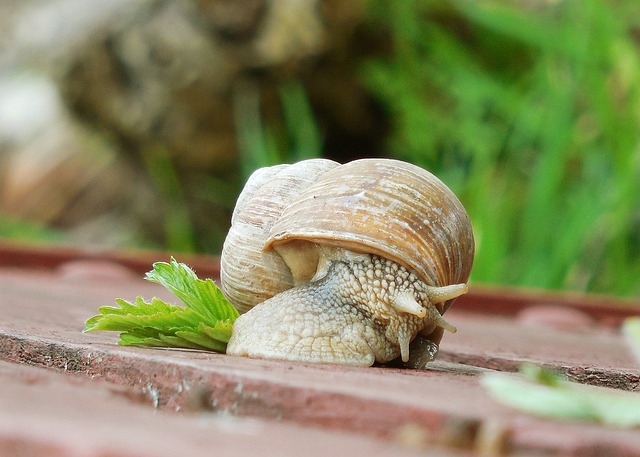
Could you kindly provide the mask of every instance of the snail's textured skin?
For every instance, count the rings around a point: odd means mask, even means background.
[[[255,307],[236,321],[233,334],[227,349],[228,354],[253,357],[287,359],[309,362],[336,363],[368,366],[374,363],[391,361],[401,355],[405,361],[408,357],[409,343],[420,330],[430,334],[438,324],[448,326],[430,299],[427,286],[405,268],[389,260],[369,255],[352,255],[331,260],[326,275],[319,279],[283,292]],[[420,316],[396,309],[398,296],[410,295],[422,309],[415,310]]]

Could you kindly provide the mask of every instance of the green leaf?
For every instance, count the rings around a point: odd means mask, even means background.
[[[193,311],[178,306],[166,304],[155,297],[150,304],[146,302],[139,296],[134,304],[121,299],[116,300],[120,308],[106,306],[99,308],[100,314],[89,319],[86,323],[85,332],[98,330],[113,331],[128,331],[140,328],[153,328],[166,332],[175,327],[190,326],[197,326],[201,318]]]
[[[186,307],[169,304],[158,298],[154,298],[149,302],[139,296],[134,303],[121,299],[116,299],[117,306],[103,306],[98,309],[99,314],[88,319],[85,324],[84,332],[97,331],[120,331],[119,345],[147,347],[173,347],[224,352],[231,336],[233,323],[239,314],[210,279],[200,280],[190,268],[172,258],[170,263],[159,262],[154,264],[154,269],[146,275],[146,279],[164,285],[181,299]]]
[[[230,339],[232,331],[232,322],[228,321],[219,321],[212,327],[208,326],[203,323],[200,324],[198,330],[216,340],[224,341],[228,341]]]
[[[222,293],[211,279],[199,280],[194,271],[186,265],[178,262],[172,257],[170,263],[162,262],[155,262],[152,270],[146,274],[145,279],[163,285],[172,292],[188,307],[206,317],[211,321],[233,319],[237,318],[239,313],[224,297]]]
[[[170,345],[158,338],[148,337],[143,337],[139,335],[135,335],[127,333],[122,333],[120,336],[120,340],[117,344],[124,345],[146,347],[170,347]]]
[[[580,384],[568,381],[556,373],[538,367],[524,366],[519,375],[500,373],[493,373],[486,375],[481,379],[481,383],[496,400],[506,405],[525,412],[545,417],[569,420],[581,420],[594,421],[609,425],[623,427],[640,427],[640,393]]]
[[[223,343],[222,341],[210,338],[206,333],[203,333],[191,331],[176,331],[176,336],[185,341],[187,341],[199,347],[219,352],[224,352],[226,348],[226,343]]]

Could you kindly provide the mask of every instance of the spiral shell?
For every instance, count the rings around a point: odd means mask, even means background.
[[[297,263],[292,258],[305,251],[300,249],[286,250],[287,243],[302,241],[319,245],[329,245],[363,253],[376,254],[396,262],[412,270],[428,285],[439,286],[466,282],[470,274],[474,252],[474,240],[470,221],[460,201],[442,181],[422,168],[402,161],[387,159],[362,159],[331,169],[312,185],[305,189],[284,211],[271,230],[264,250],[273,248],[280,252],[289,264]]]
[[[223,246],[220,276],[223,290],[227,298],[240,312],[244,312],[261,302],[293,286],[294,282],[291,272],[281,257],[274,252],[264,253],[262,249],[272,227],[281,215],[282,211],[294,200],[301,190],[309,186],[327,171],[338,166],[337,162],[325,159],[312,159],[292,165],[285,164],[262,168],[252,173],[238,199],[232,217],[232,225]]]
[[[315,273],[323,247],[342,248],[359,253],[375,254],[396,262],[414,272],[428,285],[441,286],[466,282],[470,274],[474,252],[474,240],[470,221],[460,201],[441,180],[418,166],[392,159],[361,159],[342,165],[324,159],[315,159],[288,166],[264,169],[250,179],[234,212],[233,225],[223,249],[221,278],[226,296],[242,311],[296,284],[309,280]],[[442,306],[443,313],[450,303]]]

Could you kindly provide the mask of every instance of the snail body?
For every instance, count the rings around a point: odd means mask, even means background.
[[[362,159],[342,165],[325,159],[313,159],[290,165],[281,165],[258,170],[249,180],[238,200],[221,258],[221,281],[224,294],[243,313],[236,322],[226,353],[254,357],[362,365],[388,362],[400,356],[405,363],[409,359],[410,343],[419,333],[438,345],[444,329],[456,331],[442,316],[453,300],[465,292],[473,258],[474,242],[469,218],[458,199],[439,179],[417,166],[391,159]]]

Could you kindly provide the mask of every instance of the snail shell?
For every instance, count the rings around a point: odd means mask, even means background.
[[[453,328],[440,317],[456,297],[465,291],[474,255],[474,241],[470,221],[461,203],[449,188],[432,174],[412,164],[392,159],[361,159],[343,165],[324,159],[314,159],[291,165],[281,165],[258,170],[249,180],[238,200],[221,258],[221,282],[227,298],[242,312],[256,306],[255,310],[241,317],[229,345],[230,353],[270,358],[271,353],[251,349],[257,345],[269,345],[258,335],[261,331],[258,321],[289,318],[272,302],[277,299],[279,307],[288,307],[287,299],[307,303],[307,295],[318,295],[312,285],[321,282],[332,268],[341,268],[349,275],[356,271],[385,271],[393,293],[395,287],[403,289],[407,282],[421,284],[410,296],[419,303],[398,304],[403,300],[387,297],[387,290],[382,293],[384,303],[363,311],[367,302],[342,313],[362,315],[375,327],[384,320],[384,326],[375,330],[384,333],[393,350],[372,349],[374,356],[365,347],[366,357],[337,356],[331,351],[320,354],[303,350],[303,356],[280,341],[274,357],[319,361],[370,364],[374,360],[385,362],[402,353],[403,360],[408,360],[408,343],[417,333],[426,331],[435,344],[439,343],[443,328]],[[333,308],[326,308],[330,302],[334,307],[353,306],[342,300],[324,297],[305,308],[297,304],[290,310],[313,316],[313,322],[300,324],[318,326],[316,319],[332,318]],[[286,330],[279,329],[276,338],[286,339],[296,345],[296,332],[309,333],[304,330],[293,330],[285,337]],[[350,288],[352,284],[341,278],[329,294],[337,296],[335,287]],[[282,293],[304,286],[306,295],[302,298],[293,292]],[[356,324],[341,317],[337,321],[345,328]],[[349,352],[359,345],[347,343]],[[265,334],[274,332],[265,324]],[[397,330],[401,336],[387,336]],[[250,326],[245,323],[251,320],[257,321]],[[326,332],[334,331],[328,324]]]
[[[283,291],[293,287],[294,283],[291,271],[282,258],[274,252],[268,253],[263,252],[264,245],[268,238],[271,228],[277,221],[286,207],[300,194],[301,190],[308,187],[327,171],[338,166],[337,162],[325,159],[311,159],[292,165],[285,164],[257,169],[250,177],[238,198],[232,217],[231,226],[224,243],[221,258],[221,270],[220,274],[223,290],[228,300],[241,312],[246,312],[254,306]]]

